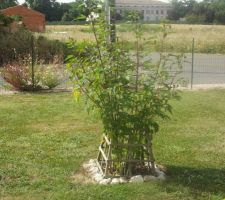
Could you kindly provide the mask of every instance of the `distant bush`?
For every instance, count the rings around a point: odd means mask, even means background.
[[[41,79],[40,79],[42,84],[45,88],[52,89],[56,87],[61,84],[64,79],[65,75],[64,72],[64,68],[63,64],[57,62],[57,60],[56,58],[52,64],[42,65],[42,72]]]
[[[89,24],[85,21],[50,21],[52,22],[47,22],[47,25],[82,25]]]
[[[52,89],[56,87],[61,83],[59,78],[58,77],[56,72],[51,69],[47,68],[47,72],[45,72],[44,76],[42,78],[42,83],[48,87],[48,89]]]
[[[191,14],[187,16],[186,19],[189,24],[204,24],[205,20],[205,16],[203,15],[199,15]]]
[[[23,57],[31,53],[31,51],[32,33],[27,30],[23,28],[19,28],[17,32],[11,33],[7,33],[3,31],[0,31],[0,66],[6,63],[8,63],[14,60],[18,56]],[[34,43],[35,49],[36,59],[41,60],[45,63],[53,62],[53,58],[56,56],[61,57],[61,61],[62,59],[63,61],[67,54],[67,49],[66,44],[57,40],[50,40],[42,36],[37,36],[39,37],[34,37]]]
[[[13,88],[19,91],[35,91],[45,89],[52,89],[59,85],[61,83],[63,76],[63,70],[64,72],[62,65],[54,63],[50,64],[46,64],[40,63],[35,65],[32,73],[31,62],[31,58],[29,55],[24,57],[20,57],[13,61],[5,65],[4,66],[1,73],[2,76],[5,81],[13,86]]]
[[[150,32],[153,33],[151,32],[155,33],[159,32],[163,29],[162,28],[159,24],[146,24],[142,23],[142,31],[144,32],[148,32],[148,33]],[[133,27],[132,28],[132,24],[130,23],[126,23],[122,24],[119,24],[117,27],[117,31],[120,32],[131,32]]]
[[[16,62],[15,60],[5,65],[3,69],[1,74],[5,81],[12,85],[16,90],[23,91],[39,90],[42,88],[40,82],[40,77],[35,73],[36,75],[34,81],[32,81],[32,76],[30,68],[31,60],[30,56],[25,59],[18,58]]]
[[[60,60],[62,63],[64,59],[67,54],[67,46],[66,44],[61,42],[58,40],[50,40],[42,36],[38,36],[35,41],[35,45],[36,49],[35,48],[36,54],[36,56],[38,60],[42,60],[45,63],[50,63],[54,62],[55,57],[61,58],[60,59]]]
[[[32,36],[30,32],[24,29],[19,29],[17,32],[13,33],[9,33],[2,31],[0,33],[0,64],[7,63],[15,59],[17,53],[18,54],[22,54],[20,55],[27,54],[30,52],[30,46],[31,36]]]
[[[0,30],[1,28],[1,27],[10,25],[13,21],[14,19],[11,17],[6,16],[0,13]]]

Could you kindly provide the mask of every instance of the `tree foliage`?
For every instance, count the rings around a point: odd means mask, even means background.
[[[64,12],[64,7],[59,3],[55,0],[27,0],[25,1],[28,6],[33,9],[43,13],[46,15],[46,20],[49,21],[57,21],[61,20],[62,16]]]
[[[0,10],[3,9],[14,6],[18,5],[18,1],[16,0],[0,0]]]
[[[99,11],[98,7],[103,3],[99,0],[78,0],[69,4],[70,5],[69,9],[65,12],[62,18],[62,21],[79,21],[86,20],[86,18],[90,15],[91,11],[96,10],[94,11],[98,10]]]
[[[225,11],[224,13],[225,7],[225,1],[223,0],[204,0],[200,2],[199,2],[195,0],[173,0],[171,1],[172,5],[172,9],[169,13],[169,19],[175,20],[179,20],[181,18],[186,17],[190,23],[216,23],[225,24]]]
[[[160,59],[155,63],[151,62],[150,60],[142,59],[142,25],[138,23],[138,15],[134,15],[133,22],[133,29],[136,36],[136,48],[132,51],[127,51],[120,42],[110,43],[107,41],[109,30],[104,20],[100,20],[98,24],[95,24],[94,15],[91,15],[92,28],[95,38],[95,42],[70,43],[70,47],[73,48],[74,54],[68,57],[68,68],[71,73],[71,78],[74,82],[74,94],[77,100],[82,95],[86,96],[87,101],[91,107],[98,110],[104,127],[104,131],[112,142],[114,144],[120,144],[127,145],[127,148],[122,148],[114,147],[113,152],[113,157],[121,162],[113,167],[115,172],[128,177],[135,173],[138,167],[145,168],[144,158],[148,157],[151,167],[152,173],[155,174],[154,167],[154,157],[152,147],[152,143],[153,135],[159,130],[159,126],[158,122],[159,118],[168,119],[168,114],[172,112],[172,108],[169,102],[172,99],[178,97],[178,91],[175,90],[176,74],[171,74],[170,69],[175,69],[176,65],[174,61],[178,61],[177,67],[180,68],[182,64],[182,56],[176,55],[169,55],[163,52],[164,46],[164,40],[167,34],[167,26],[163,25],[161,37],[162,36]],[[131,159],[140,161],[139,163],[129,162]],[[169,64],[170,57],[173,57],[173,62]],[[127,159],[128,161],[122,162]]]
[[[59,20],[68,21],[81,20],[85,20],[88,15],[90,14],[90,10],[94,10],[92,9],[97,7],[101,2],[100,0],[77,0],[73,2],[69,3],[60,3],[55,0],[25,0],[26,4],[31,8],[40,12],[44,13],[46,16],[47,21],[61,21]]]
[[[172,0],[171,2],[172,6],[172,10],[170,10],[169,14],[169,18],[173,20],[179,20],[179,19],[184,17],[188,14],[192,12],[194,6],[197,2],[194,0]]]
[[[2,25],[3,26],[7,26],[11,24],[14,20],[12,17],[6,16],[0,13],[0,29]]]

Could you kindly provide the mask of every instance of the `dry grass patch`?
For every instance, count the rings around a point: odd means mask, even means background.
[[[169,51],[178,51],[191,52],[192,44],[192,39],[195,38],[195,51],[202,53],[225,53],[225,39],[224,35],[225,31],[225,26],[219,25],[189,25],[171,24],[172,32],[168,35],[167,42],[167,47]],[[56,39],[62,41],[67,41],[71,38],[78,41],[89,40],[94,40],[94,37],[90,30],[90,26],[86,25],[49,25],[46,28],[46,33],[42,34],[43,35],[49,37],[47,38]],[[120,24],[116,26],[118,31],[117,34],[120,41],[126,41],[131,44],[133,44],[135,40],[135,35],[131,32],[129,24]],[[160,27],[162,25],[154,24],[145,24],[144,27],[144,36],[147,40],[150,36],[154,35],[158,38]]]

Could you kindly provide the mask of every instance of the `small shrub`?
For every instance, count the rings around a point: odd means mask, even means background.
[[[31,62],[31,58],[30,56],[26,56],[24,57],[20,57],[16,60],[18,61],[13,61],[9,63],[4,66],[2,72],[2,76],[6,82],[7,82],[13,86],[15,90],[22,91],[35,91],[45,89],[52,89],[59,85],[61,83],[63,76],[63,66],[62,68],[60,64],[53,63],[49,64],[44,64],[42,63],[34,66],[34,70],[32,74]]]
[[[32,34],[28,31],[22,28],[20,28],[17,32],[13,33],[10,33],[0,32],[0,65],[3,65],[12,61],[15,60],[15,59],[18,54],[22,56],[22,55],[26,55],[30,53],[31,38]]]
[[[5,81],[12,85],[16,90],[23,91],[39,90],[42,88],[40,82],[40,75],[39,77],[37,73],[34,80],[32,80],[32,75],[30,67],[31,62],[31,58],[30,57],[26,57],[26,59],[19,58],[18,61],[13,61],[5,65],[1,73]]]
[[[13,21],[13,18],[8,16],[6,16],[0,13],[0,28],[1,30],[1,26],[6,26],[10,25]]]
[[[21,58],[22,57],[23,57],[31,53],[31,51],[32,33],[29,31],[23,28],[19,28],[15,33],[7,33],[0,31],[0,66],[10,62],[16,59],[19,54]],[[54,40],[50,40],[42,36],[37,36],[39,37],[34,37],[34,42],[36,58],[38,60],[42,60],[45,64],[48,63],[52,63],[55,56],[60,57],[62,62],[63,61],[67,54],[67,49],[66,44],[61,42],[62,41]]]
[[[204,24],[205,20],[205,16],[203,15],[199,15],[191,14],[187,16],[186,19],[188,23],[193,24]]]
[[[42,85],[47,87],[48,89],[52,89],[56,87],[61,84],[62,81],[64,76],[63,75],[64,73],[63,69],[60,64],[51,64],[44,67],[44,71],[42,73],[41,79]]]
[[[42,36],[38,36],[40,37],[37,37],[35,42],[36,50],[35,48],[36,53],[36,57],[40,60],[42,60],[45,64],[49,63],[53,63],[56,56],[59,60],[60,58],[60,62],[63,62],[64,58],[67,54],[67,46],[66,44],[61,42],[58,40],[50,40]]]

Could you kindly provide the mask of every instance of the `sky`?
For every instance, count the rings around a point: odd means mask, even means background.
[[[62,3],[66,3],[74,1],[75,0],[57,0],[57,1]],[[19,0],[17,1],[21,4],[24,3],[25,0]],[[169,1],[167,0],[162,0],[165,1]]]
[[[56,1],[66,3],[71,2],[75,0],[58,0]],[[25,2],[25,0],[19,0],[17,1],[21,4]]]

